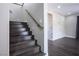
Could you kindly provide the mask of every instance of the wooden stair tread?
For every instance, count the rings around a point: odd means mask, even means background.
[[[31,46],[34,46],[35,45],[35,41],[31,41],[28,43],[24,42],[24,43],[18,45],[10,46],[10,52],[14,51],[14,50],[18,51],[16,50],[27,48]]]
[[[10,32],[11,36],[22,35],[28,35],[30,33],[27,31],[21,31],[19,32]]]
[[[41,51],[41,47],[37,44],[37,39],[36,41],[34,35],[32,35],[32,31],[30,31],[30,29],[27,23],[25,22],[24,22],[10,21],[10,55],[13,56],[21,56],[19,55],[24,56],[24,55],[27,56],[33,56],[31,55],[36,56],[41,56],[45,54],[41,52],[39,51]]]
[[[16,29],[11,29],[10,32],[15,32],[26,31],[26,28],[20,28]]]
[[[32,36],[28,35],[29,36],[23,35],[25,36],[20,35],[22,36],[18,36],[14,37],[15,36],[11,37],[10,36],[10,41],[11,43],[17,41],[17,42],[25,40],[30,40]]]
[[[14,56],[19,55],[26,52],[28,55],[28,53],[32,53],[39,52],[39,46],[31,46],[31,47],[19,50],[18,50],[14,52],[10,54],[12,55],[16,55]]]
[[[28,43],[27,44],[30,42],[35,41],[31,39],[29,40],[24,40],[20,42],[19,42],[9,45],[13,47],[14,46],[20,45],[24,43]]]
[[[31,54],[33,53],[26,54],[28,53],[24,53],[17,56],[44,56],[46,54],[42,52],[38,52],[36,53]]]

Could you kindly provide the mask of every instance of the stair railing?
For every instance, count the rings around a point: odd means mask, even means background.
[[[25,9],[25,10],[28,14],[33,20],[36,24],[38,27],[43,29],[43,25],[42,27],[35,19],[28,11],[28,10]]]
[[[27,14],[28,12],[28,14],[33,20],[36,24],[37,26],[38,27],[42,29],[43,29],[43,26],[41,26],[31,14],[26,8],[25,10]],[[24,3],[21,4],[23,5],[21,5],[17,3],[12,3],[23,7]]]

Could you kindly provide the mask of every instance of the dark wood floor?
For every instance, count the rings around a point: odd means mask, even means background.
[[[49,56],[79,56],[79,40],[73,39],[74,38],[70,38],[64,37],[66,38],[57,39],[59,40],[51,41],[49,39],[48,44]]]

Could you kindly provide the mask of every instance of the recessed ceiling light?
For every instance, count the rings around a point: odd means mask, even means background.
[[[57,8],[61,8],[60,4],[59,6],[58,4]]]

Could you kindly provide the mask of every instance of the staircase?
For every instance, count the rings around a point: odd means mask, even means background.
[[[26,22],[22,22],[10,21],[10,55],[13,56],[44,56],[45,55],[41,50],[41,46],[37,44],[37,41],[34,37],[34,35],[32,35],[32,31],[30,31],[30,28],[29,28],[27,23]]]

